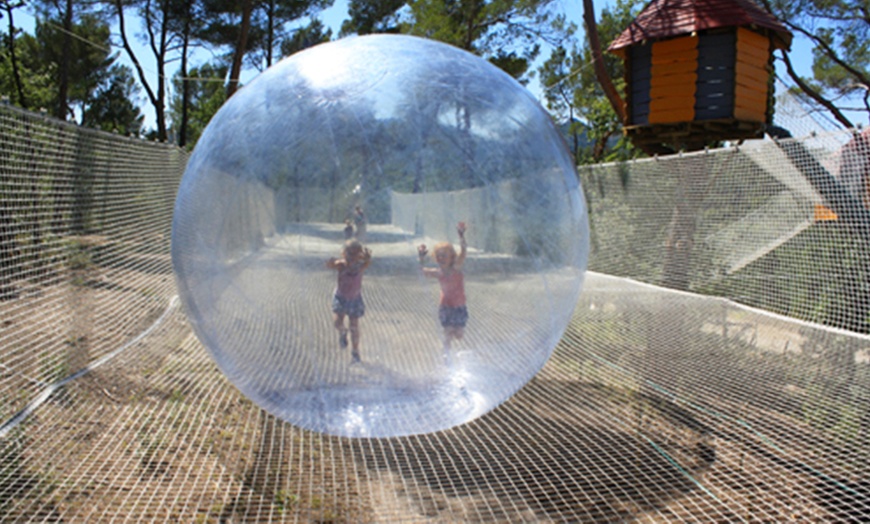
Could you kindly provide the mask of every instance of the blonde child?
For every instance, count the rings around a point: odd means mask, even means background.
[[[361,293],[363,273],[371,263],[372,254],[368,248],[364,248],[358,240],[353,239],[346,242],[343,249],[341,258],[330,258],[325,265],[331,269],[337,270],[337,283],[332,302],[332,310],[334,314],[334,325],[339,334],[339,343],[342,348],[346,348],[348,344],[348,331],[350,331],[353,362],[360,362],[359,348],[360,336],[359,319],[365,314],[365,307]],[[348,317],[348,326],[346,329],[344,322],[345,315]]]
[[[441,287],[441,294],[439,308],[439,319],[444,330],[444,349],[449,350],[453,340],[462,340],[468,317],[464,287],[464,276],[462,270],[467,251],[467,244],[464,236],[466,229],[464,222],[458,222],[457,229],[460,241],[460,251],[458,255],[453,245],[447,241],[435,245],[433,256],[439,268],[430,268],[424,267],[426,255],[428,251],[424,243],[418,247],[419,260],[423,274],[428,277],[437,278]]]

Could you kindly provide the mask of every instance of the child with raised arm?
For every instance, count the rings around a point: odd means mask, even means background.
[[[337,270],[337,283],[332,302],[332,310],[334,314],[334,325],[339,334],[339,343],[341,348],[346,348],[348,344],[348,331],[350,331],[352,351],[352,362],[360,362],[359,346],[360,336],[359,319],[365,314],[365,307],[361,293],[363,272],[370,265],[372,256],[369,248],[364,248],[358,240],[353,239],[346,242],[343,249],[341,258],[330,258],[325,265],[331,269]],[[348,316],[348,327],[345,329],[344,316]]]
[[[425,276],[437,278],[441,287],[441,294],[439,308],[439,319],[444,331],[444,350],[449,350],[453,340],[462,340],[468,317],[464,287],[464,276],[462,270],[467,251],[467,244],[464,236],[466,229],[465,222],[458,222],[457,231],[460,241],[460,251],[458,255],[453,245],[448,242],[439,243],[434,248],[434,258],[439,268],[430,268],[424,267],[426,255],[428,251],[424,243],[418,247],[418,253],[421,270]]]

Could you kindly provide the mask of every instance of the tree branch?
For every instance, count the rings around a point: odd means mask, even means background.
[[[593,2],[592,0],[583,0],[584,10],[583,16],[590,45],[593,56],[593,61],[597,79],[610,103],[621,122],[626,123],[626,118],[624,102],[618,93],[611,79],[606,70],[596,23]]]
[[[861,71],[853,67],[841,59],[834,49],[831,48],[825,40],[808,31],[789,22],[785,23],[792,29],[803,34],[815,43],[816,46],[821,47],[825,55],[829,58],[836,64],[841,67],[865,85],[870,87],[870,79]]]
[[[144,71],[127,38],[125,26],[125,18],[123,12],[123,7],[122,0],[113,0],[117,11],[119,23],[119,30],[121,37],[123,46],[135,69],[150,101],[157,109],[158,102],[157,98],[152,89],[148,81]]]
[[[855,127],[850,120],[843,115],[841,111],[832,103],[823,97],[816,91],[803,81],[803,80],[795,71],[789,58],[787,53],[783,50],[782,59],[786,66],[789,76],[805,94],[824,107],[835,117],[835,119],[847,128]]]
[[[253,4],[253,0],[244,0],[242,7],[242,18],[239,30],[239,39],[233,56],[229,80],[227,86],[227,98],[230,98],[238,88],[239,80],[243,58],[247,50],[247,44],[248,34],[250,29]]]

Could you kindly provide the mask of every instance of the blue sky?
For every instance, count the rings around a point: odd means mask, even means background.
[[[811,45],[803,38],[796,36],[792,45],[791,57],[799,73],[809,76],[811,63]],[[347,18],[347,0],[335,0],[334,5],[320,14],[319,18],[329,27],[333,28],[334,36],[339,32],[341,22]],[[582,0],[555,0],[554,5],[555,10],[564,14],[581,29],[576,38],[582,37]],[[153,55],[142,45],[137,42],[135,50],[151,83],[155,86],[157,75],[153,60]],[[154,112],[143,91],[139,95],[139,103],[146,117],[145,127],[154,128]],[[19,9],[15,14],[17,25],[32,33],[34,20],[32,16]],[[535,78],[527,87],[539,100],[543,100],[542,88]],[[196,66],[207,61],[211,57],[203,54],[194,54],[190,66]],[[254,70],[243,71],[242,82],[246,83],[260,72]],[[612,0],[597,0],[595,5],[598,10],[613,4]],[[121,63],[132,65],[122,49],[118,48]],[[784,68],[778,63],[778,73],[781,78],[786,78]],[[173,75],[177,63],[172,63],[167,71],[169,75]],[[541,54],[543,60],[549,55],[549,50],[545,49]],[[128,23],[135,19],[129,18]],[[140,30],[134,26],[133,30]],[[859,122],[866,125],[868,122]]]

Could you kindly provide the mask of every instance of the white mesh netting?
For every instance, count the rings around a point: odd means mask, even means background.
[[[870,513],[867,442],[870,426],[868,221],[864,200],[869,149],[850,132],[820,133],[795,140],[748,142],[733,148],[628,163],[585,167],[580,172],[590,209],[594,248],[584,291],[569,328],[546,367],[511,400],[477,421],[438,433],[391,439],[343,439],[299,430],[261,411],[228,383],[191,332],[177,304],[169,252],[172,205],[187,155],[171,147],[93,132],[5,108],[0,111],[0,488],[0,521],[352,522],[681,521],[704,522],[835,522],[864,520]],[[394,201],[393,217],[403,217],[400,201]]]

